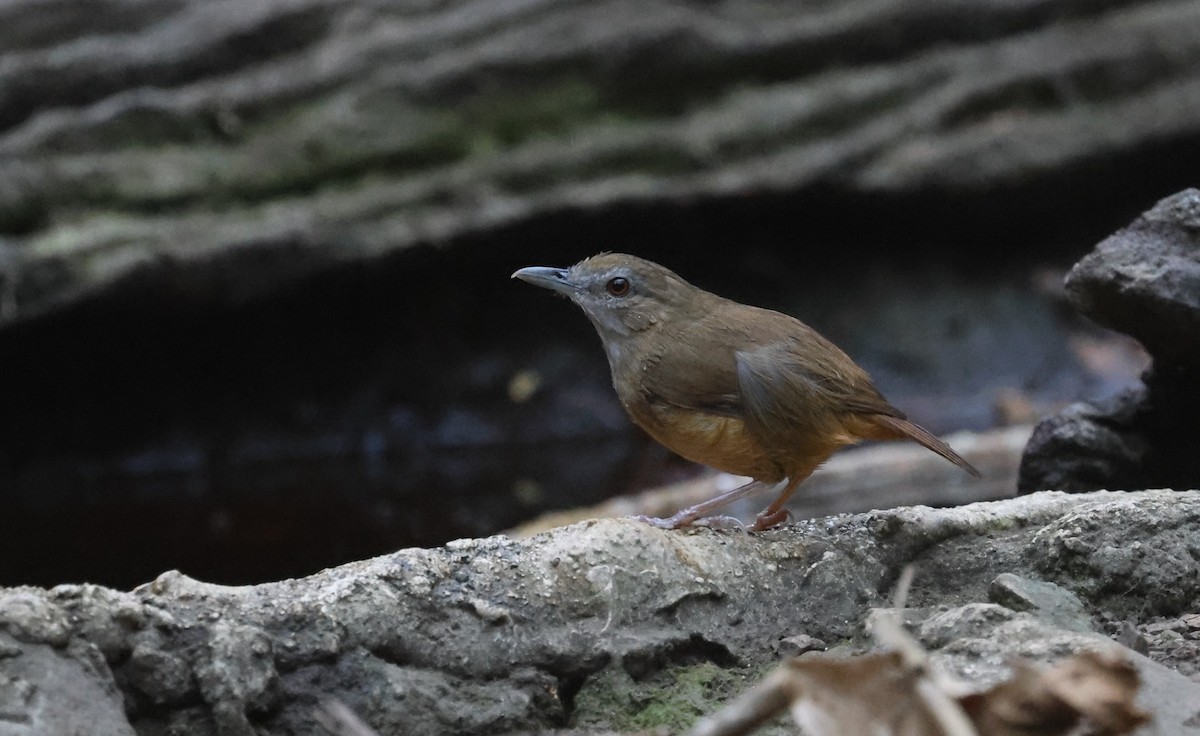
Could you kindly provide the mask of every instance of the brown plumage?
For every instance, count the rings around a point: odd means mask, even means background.
[[[637,257],[616,253],[595,256],[566,269],[535,267],[518,270],[513,276],[563,294],[582,307],[604,342],[617,394],[632,420],[663,445],[686,458],[731,473],[752,477],[756,482],[654,523],[671,527],[686,526],[737,498],[785,480],[789,481],[777,499],[758,517],[754,529],[767,529],[787,517],[781,506],[801,482],[835,450],[862,440],[912,439],[978,477],[978,472],[942,441],[909,420],[877,391],[866,372],[837,347],[799,320],[778,312],[738,303],[694,287],[666,268]]]

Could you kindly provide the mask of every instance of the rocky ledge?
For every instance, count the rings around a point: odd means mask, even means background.
[[[903,618],[944,667],[979,684],[999,679],[1013,656],[1047,660],[1084,648],[1134,648],[1128,652],[1145,683],[1141,705],[1153,713],[1158,733],[1177,733],[1200,718],[1200,553],[1200,492],[1145,491],[1136,493],[1042,494],[951,509],[916,507],[814,520],[759,535],[710,530],[667,532],[628,520],[591,520],[518,541],[500,537],[458,541],[436,549],[409,549],[302,578],[246,587],[216,587],[171,571],[129,593],[85,585],[0,590],[0,734],[320,734],[313,711],[326,698],[338,698],[381,733],[497,733],[559,729],[593,733],[663,726],[675,731],[756,681],[782,656],[827,647],[848,653],[867,645],[863,625],[887,600],[900,569],[913,562],[919,571]]]

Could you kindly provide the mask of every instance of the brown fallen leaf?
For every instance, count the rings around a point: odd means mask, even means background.
[[[928,652],[902,627],[895,613],[885,613],[871,623],[871,635],[888,652],[852,657],[806,657],[787,660],[760,683],[717,712],[700,720],[687,736],[740,736],[750,733],[787,708],[805,736],[840,736],[844,734],[871,734],[875,736],[1059,736],[1086,722],[1088,736],[1122,736],[1150,720],[1134,703],[1141,680],[1130,661],[1115,653],[1082,652],[1044,670],[1017,660],[1012,677],[980,693],[966,693],[964,683],[942,674],[931,662]],[[893,597],[895,609],[904,609],[916,569],[910,565],[901,570]]]
[[[787,708],[806,736],[830,736],[846,734],[875,734],[893,736],[975,736],[969,720],[941,688],[934,686],[923,667],[909,667],[905,653],[888,652],[854,657],[815,656],[789,660],[759,684],[717,713],[702,720],[689,732],[689,736],[732,736],[749,733]]]
[[[1084,724],[1088,736],[1119,736],[1129,733],[1150,719],[1134,703],[1140,681],[1134,667],[1120,655],[1083,652],[1044,670],[1023,662],[1014,663],[1014,676],[983,692],[956,697],[949,682],[932,674],[922,658],[907,650],[853,657],[811,657],[789,660],[759,684],[715,714],[699,721],[688,736],[736,736],[747,734],[787,708],[805,736],[832,736],[846,734],[871,734],[889,736],[1061,736]]]
[[[1067,659],[1051,668],[1040,671],[1025,663],[1016,663],[1014,677],[984,692],[968,696],[960,701],[981,734],[988,736],[1013,736],[1033,734],[1048,736],[1067,733],[1082,721],[1086,721],[1093,736],[1116,736],[1129,733],[1150,719],[1149,715],[1137,707],[1134,702],[1140,682],[1136,670],[1126,659],[1114,654],[1084,652]]]
[[[927,736],[931,734],[947,734],[937,715],[918,691],[924,674],[904,667],[901,653],[889,653],[842,659],[810,658],[789,663],[794,691],[799,696],[793,698],[789,709],[792,717],[805,734],[813,736],[833,736],[837,734],[888,734],[896,736]]]

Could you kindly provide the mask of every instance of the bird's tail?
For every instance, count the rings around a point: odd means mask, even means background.
[[[905,419],[883,415],[875,415],[871,418],[876,425],[887,432],[888,436],[880,436],[879,439],[895,439],[908,438],[918,443],[965,470],[976,478],[981,477],[980,472],[945,443],[922,427]]]

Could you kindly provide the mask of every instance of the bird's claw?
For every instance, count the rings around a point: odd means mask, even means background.
[[[753,532],[764,531],[775,527],[789,520],[791,515],[787,509],[780,509],[773,512],[764,512],[758,515],[754,523],[749,529]]]

